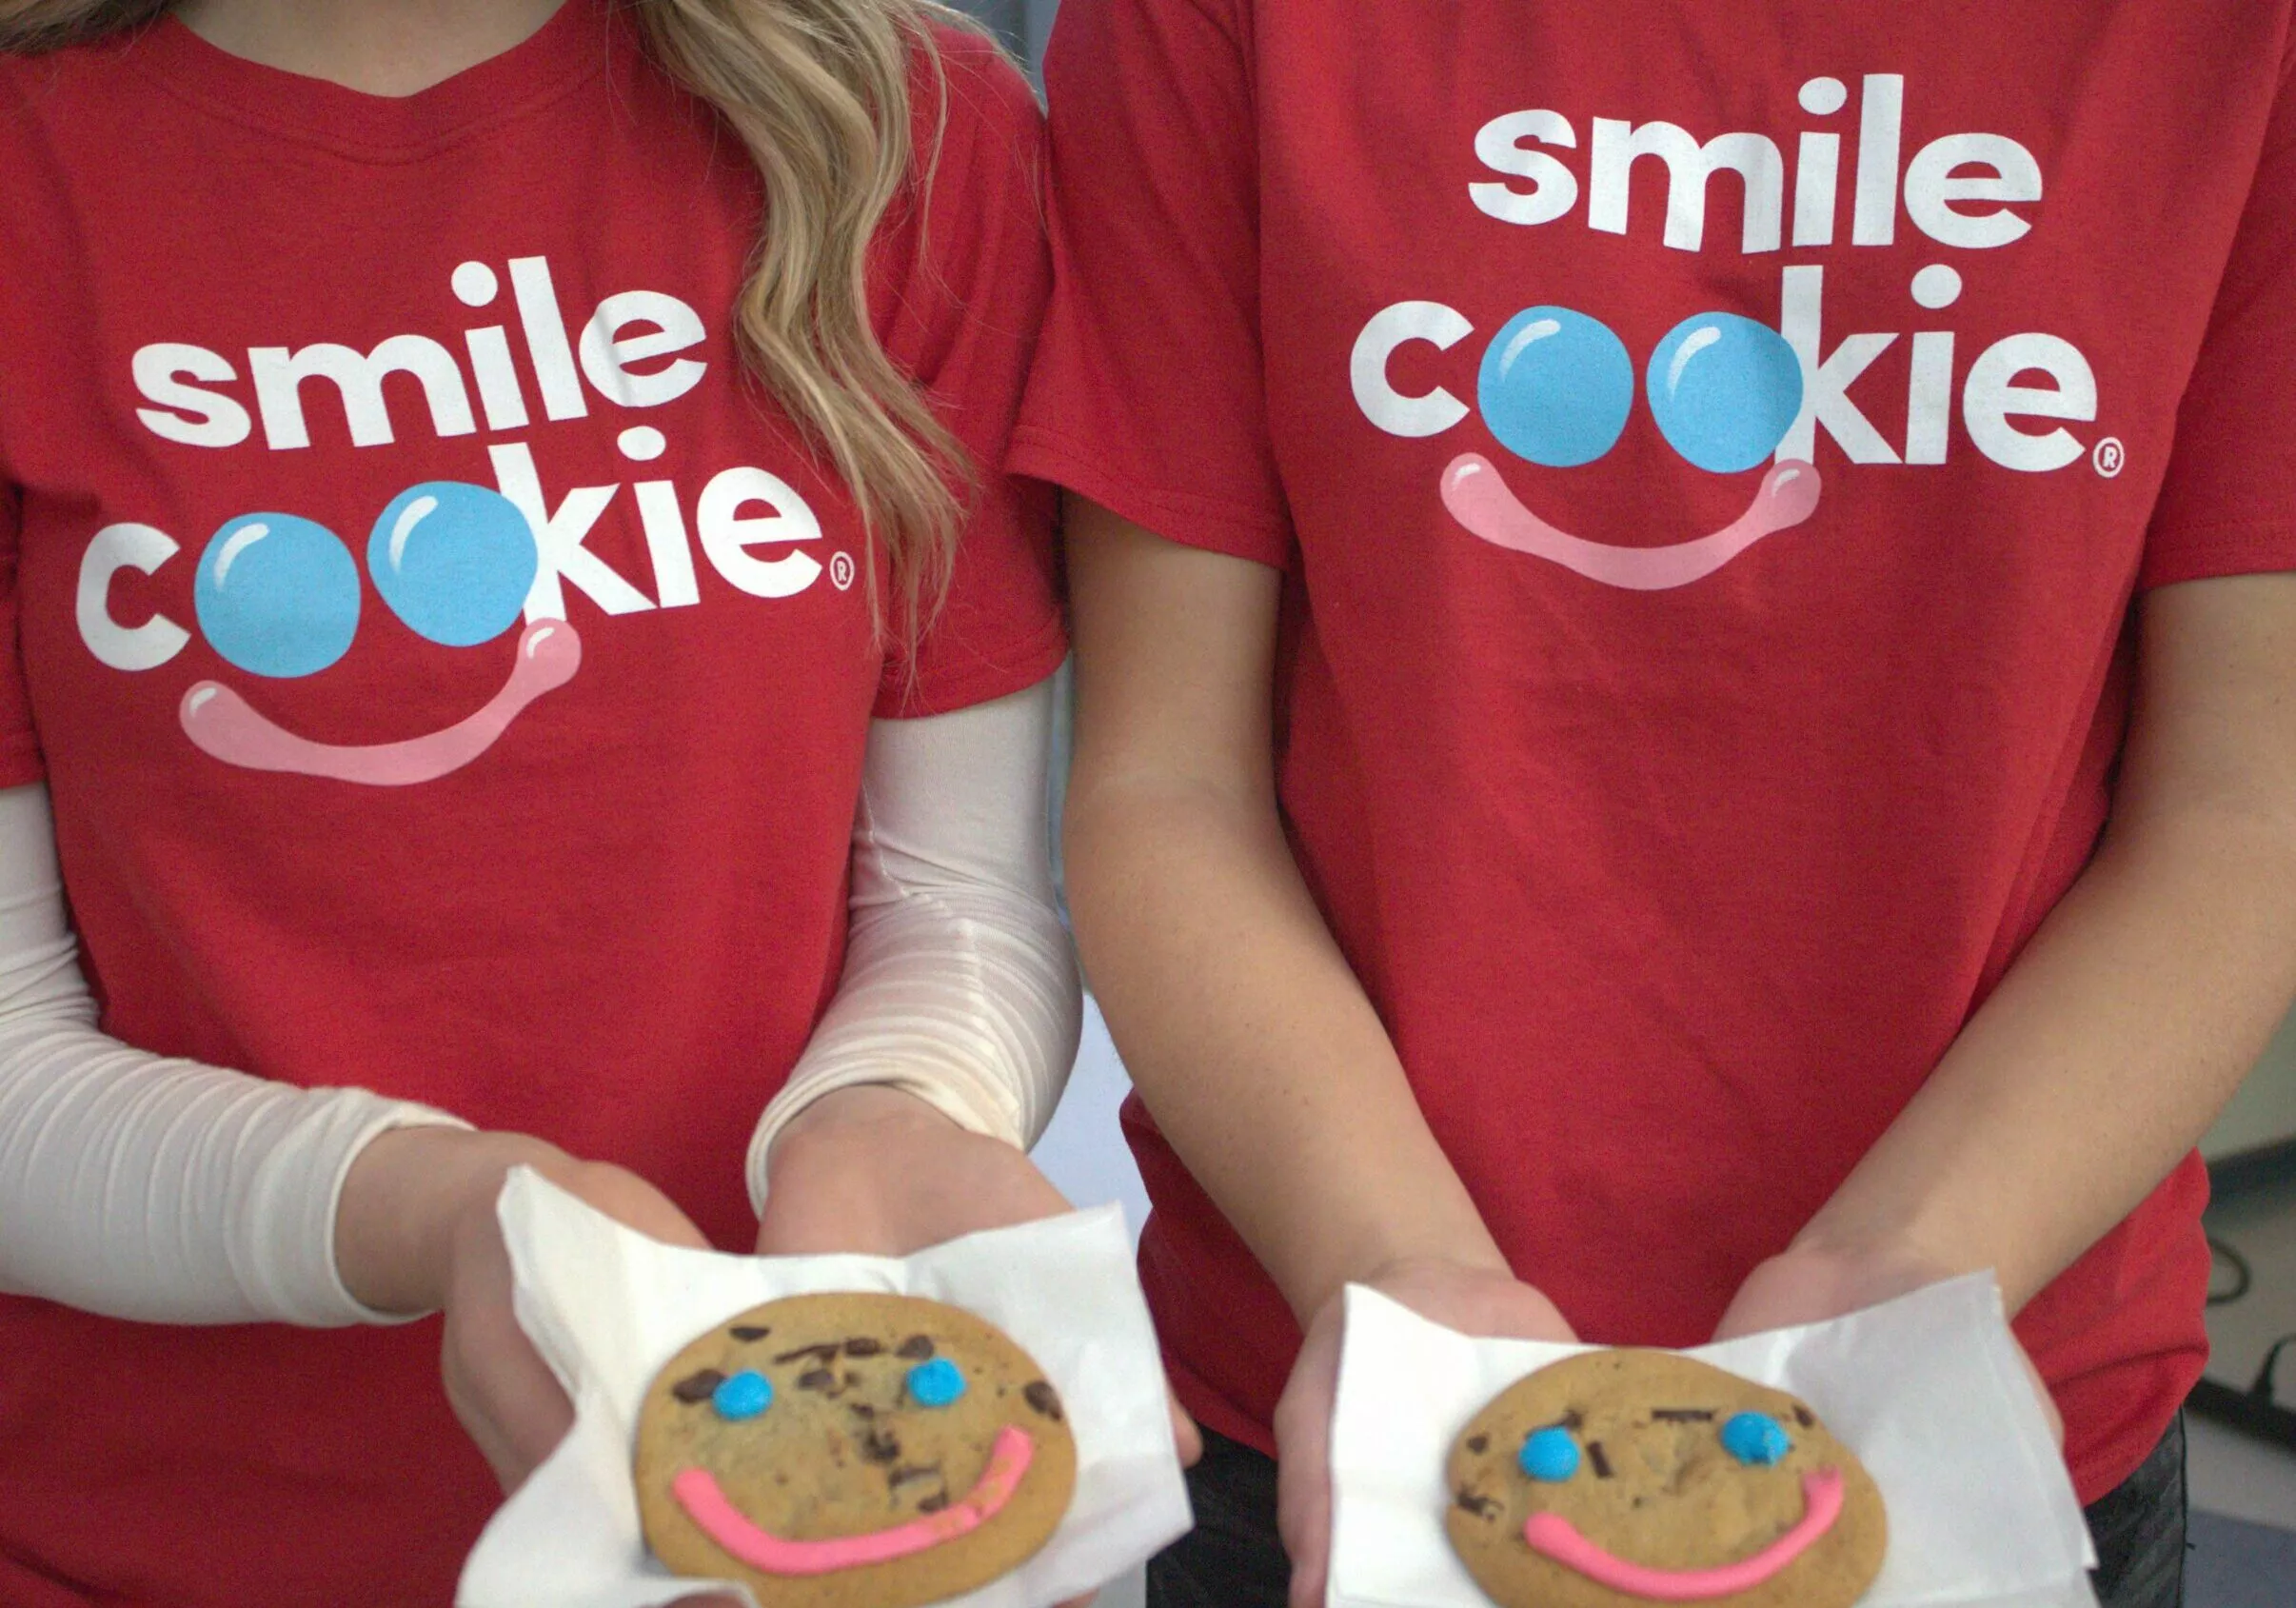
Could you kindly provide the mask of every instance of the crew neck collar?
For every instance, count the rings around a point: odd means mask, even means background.
[[[169,92],[209,113],[276,137],[294,140],[356,159],[393,162],[417,160],[489,128],[519,118],[560,97],[605,67],[622,30],[609,14],[609,0],[567,0],[527,39],[414,95],[400,97],[370,94],[239,57],[206,41],[170,12],[124,46],[127,62]]]

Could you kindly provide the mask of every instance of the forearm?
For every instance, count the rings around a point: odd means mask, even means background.
[[[947,715],[873,725],[854,837],[848,948],[837,994],[782,1092],[770,1102],[752,1139],[748,1172],[753,1202],[762,1209],[776,1141],[793,1122],[830,1093],[865,1086],[900,1088],[967,1131],[1025,1150],[1040,1135],[1061,1095],[1078,1042],[1082,1010],[1075,960],[1052,885],[1045,811],[1054,687],[1046,684]]]
[[[1897,1121],[1805,1232],[1803,1243],[1834,1247],[1900,1246],[1950,1272],[1993,1267],[2013,1312],[2142,1201],[2205,1131],[2261,1051],[2296,988],[2296,857],[2281,814],[2210,803],[2146,820],[2109,839]]]
[[[1096,777],[1081,764],[1068,801],[1069,894],[1088,973],[1136,1083],[1168,1139],[1305,1320],[1342,1283],[1400,1261],[1424,1257],[1503,1270],[1506,1262],[1419,1110],[1390,1039],[1301,881],[1270,798],[1188,782]]]
[[[375,1320],[337,1274],[332,1227],[346,1176],[368,1142],[393,1127],[451,1122],[443,1115],[357,1090],[307,1090],[139,1050],[99,1032],[64,909],[44,788],[0,791],[0,1287],[114,1316],[151,1321],[208,1323],[275,1320],[320,1326]]]

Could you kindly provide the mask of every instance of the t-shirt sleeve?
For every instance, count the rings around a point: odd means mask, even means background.
[[[1054,177],[1054,296],[1015,441],[1014,468],[1059,484],[1170,540],[1280,566],[1293,548],[1290,522],[1270,443],[1261,359],[1256,123],[1248,39],[1233,0],[1067,0],[1054,32],[1046,67]]]
[[[2284,62],[2279,100],[2270,117],[2258,168],[2193,374],[2181,403],[2173,450],[2149,534],[2138,585],[2148,587],[2215,576],[2296,569],[2296,81]]]
[[[920,717],[964,707],[1033,685],[1056,670],[1067,651],[1056,573],[1053,495],[1047,486],[1007,475],[1003,463],[1049,291],[1050,267],[1043,210],[1043,128],[1034,94],[1017,69],[988,41],[950,30],[940,35],[946,93],[921,73],[917,88],[920,160],[931,174],[924,206],[905,208],[892,229],[885,347],[894,363],[917,381],[970,459],[974,484],[963,489],[966,512],[946,596],[913,650],[890,653],[875,711],[879,717]]]
[[[45,766],[35,732],[21,652],[18,625],[18,558],[21,525],[19,493],[13,486],[0,480],[0,787],[14,787],[45,779]]]

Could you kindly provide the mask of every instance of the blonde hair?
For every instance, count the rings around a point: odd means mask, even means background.
[[[937,24],[980,30],[972,20],[935,0],[623,0],[660,69],[712,108],[748,150],[762,181],[765,217],[733,313],[745,367],[827,458],[856,501],[869,546],[884,543],[901,606],[895,622],[875,590],[875,565],[865,566],[881,630],[912,642],[945,587],[962,514],[958,487],[970,483],[972,465],[914,382],[889,359],[870,321],[866,280],[870,242],[895,202],[931,169],[912,140],[912,69],[923,63],[945,105],[946,82],[931,29]],[[0,0],[0,52],[30,53],[80,43],[156,21],[171,0]]]

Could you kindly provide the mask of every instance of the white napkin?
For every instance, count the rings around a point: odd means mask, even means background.
[[[668,1247],[625,1228],[523,1168],[511,1174],[497,1206],[513,1263],[517,1318],[577,1405],[572,1433],[493,1519],[465,1566],[456,1599],[461,1608],[650,1608],[711,1589],[709,1583],[670,1577],[644,1550],[630,1469],[640,1403],[655,1374],[697,1335],[751,1306],[784,1296],[843,1289],[902,1293],[960,1305],[995,1323],[1032,1355],[1059,1392],[1078,1450],[1077,1486],[1069,1511],[1050,1542],[1013,1574],[950,1602],[967,1608],[1039,1608],[1089,1592],[1138,1564],[1190,1526],[1190,1510],[1171,1430],[1158,1355],[1119,1210],[1108,1207],[956,1240],[906,1259],[845,1256],[762,1259]]]
[[[2085,1571],[2095,1559],[2076,1495],[2018,1359],[1991,1277],[1983,1274],[1943,1282],[1843,1319],[1708,1345],[1686,1354],[1806,1400],[1870,1471],[1888,1504],[1889,1553],[1863,1608],[2096,1608]],[[1349,1287],[1332,1450],[1336,1508],[1329,1608],[1489,1608],[1489,1602],[1452,1551],[1442,1524],[1450,1499],[1443,1473],[1452,1441],[1487,1401],[1525,1374],[1588,1347],[1460,1336],[1364,1287]]]

